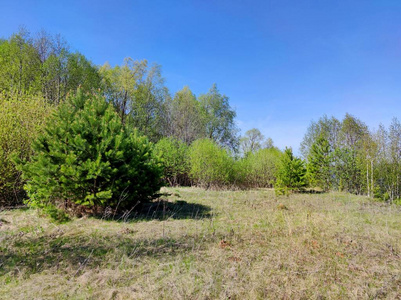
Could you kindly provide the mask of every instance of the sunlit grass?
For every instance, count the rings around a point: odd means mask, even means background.
[[[396,298],[401,296],[401,207],[371,201],[366,198],[339,193],[317,194],[300,194],[276,198],[272,190],[230,191],[207,191],[195,188],[170,188],[168,201],[145,208],[141,214],[133,214],[117,221],[91,218],[75,219],[65,224],[54,224],[39,216],[35,210],[22,210],[4,211],[0,213],[0,294],[2,299],[35,299],[39,298],[78,299],[261,299],[267,298],[294,299],[320,299],[325,298],[350,299]]]

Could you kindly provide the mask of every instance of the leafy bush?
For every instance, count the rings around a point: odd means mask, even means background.
[[[188,175],[189,171],[188,160],[188,146],[181,141],[175,138],[170,137],[161,139],[155,146],[155,154],[161,159],[164,170],[164,177],[165,181],[169,183],[170,186],[183,185],[189,185],[189,179]]]
[[[294,156],[291,148],[286,148],[282,157],[281,166],[277,174],[277,179],[275,187],[275,191],[277,195],[288,194],[289,192],[302,190],[303,188],[307,186],[306,175],[306,169],[304,163],[301,159]]]
[[[32,155],[31,145],[32,140],[35,139],[44,126],[46,118],[52,110],[52,107],[45,102],[42,97],[38,97],[23,95],[7,95],[0,93],[0,205],[13,205],[20,204],[25,194],[23,188],[23,182],[21,179],[21,174],[17,169],[14,163],[14,157],[25,161]]]
[[[27,183],[25,187],[30,198],[27,202],[33,206],[44,208],[61,204],[91,208],[96,210],[108,207],[116,209],[133,207],[139,201],[148,201],[161,187],[162,168],[152,155],[152,144],[143,136],[123,125],[112,106],[106,102],[104,98],[99,95],[85,95],[79,91],[77,95],[71,97],[63,104],[59,108],[47,124],[45,132],[33,143],[34,155],[31,160],[22,167]]]
[[[233,181],[233,166],[234,162],[233,159],[225,149],[219,147],[216,143],[209,139],[198,139],[190,147],[189,151],[190,173],[191,178],[198,184],[206,188],[215,187],[220,187],[231,184]]]
[[[254,153],[249,152],[249,154],[243,159],[237,162],[238,166],[236,172],[238,180],[236,181],[241,185],[247,187],[273,187],[277,177],[277,173],[280,167],[282,152],[276,148],[270,148],[268,149],[262,149]]]

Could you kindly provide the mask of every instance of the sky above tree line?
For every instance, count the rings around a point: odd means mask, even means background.
[[[108,61],[111,65],[122,64],[124,57],[128,56],[139,60],[144,59],[161,65],[167,86],[172,94],[188,85],[196,95],[207,92],[213,83],[217,83],[219,90],[230,98],[230,105],[236,109],[238,125],[243,135],[247,129],[258,128],[267,137],[271,137],[279,148],[290,146],[297,150],[310,122],[318,119],[325,114],[342,119],[347,112],[362,120],[372,129],[382,123],[387,126],[393,117],[401,118],[401,1],[373,1],[365,0],[343,1],[314,1],[292,0],[241,1],[237,0],[203,1],[149,1],[143,0],[119,1],[15,1],[0,1],[0,37],[7,38],[24,25],[33,35],[43,29],[52,34],[62,34],[72,49],[80,52],[98,66]]]

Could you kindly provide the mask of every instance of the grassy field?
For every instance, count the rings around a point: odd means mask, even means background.
[[[232,191],[207,191],[195,188],[167,189],[172,195],[163,201],[144,208],[141,213],[106,219],[81,218],[59,225],[39,216],[35,210],[0,211],[0,299],[301,299],[401,299],[401,207],[371,201],[367,198],[338,193],[293,195],[289,197],[275,197],[272,190]]]

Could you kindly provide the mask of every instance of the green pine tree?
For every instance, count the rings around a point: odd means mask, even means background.
[[[148,142],[147,138],[138,134],[136,130],[132,130],[123,124],[112,106],[101,95],[84,95],[79,89],[76,96],[72,96],[63,104],[59,108],[53,117],[48,123],[45,131],[33,144],[34,155],[30,161],[22,166],[24,177],[27,181],[25,188],[29,197],[28,203],[34,206],[44,208],[62,203],[71,203],[81,206],[101,208],[107,207],[118,208],[126,208],[133,207],[139,201],[148,201],[161,187],[161,180],[162,171],[158,161],[152,156],[152,144]]]

